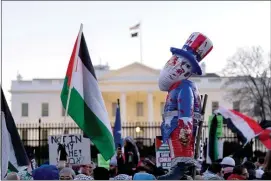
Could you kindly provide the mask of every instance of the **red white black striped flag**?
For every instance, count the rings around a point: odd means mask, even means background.
[[[220,107],[215,112],[215,114],[219,114],[223,116],[227,123],[227,125],[232,131],[236,133],[241,137],[244,144],[245,144],[249,142],[254,138],[258,137],[258,138],[263,144],[267,149],[271,150],[271,146],[270,131],[268,130],[263,129],[259,124],[259,123],[251,118],[241,113],[234,110],[224,109],[226,108]]]

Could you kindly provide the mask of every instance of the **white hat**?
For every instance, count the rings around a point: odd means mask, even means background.
[[[235,160],[233,158],[229,157],[225,157],[225,159],[224,157],[221,163],[219,164],[224,165],[225,165],[234,167],[235,165]]]
[[[258,169],[257,168],[256,173],[255,175],[257,179],[261,179],[263,174],[264,174],[264,171],[260,169]]]
[[[110,161],[110,165],[113,166],[117,166],[117,161],[116,156],[113,156]]]

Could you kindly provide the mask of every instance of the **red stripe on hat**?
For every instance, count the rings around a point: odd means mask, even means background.
[[[205,56],[209,54],[209,53],[213,48],[213,46],[211,47],[210,48],[203,56],[202,59],[206,57]]]
[[[249,126],[254,132],[256,134],[258,134],[262,132],[263,130],[261,127],[256,121],[249,117],[245,115],[241,114],[241,113],[234,110],[229,110],[232,112],[236,115],[242,118]]]
[[[200,46],[207,38],[201,34],[199,34],[190,46],[193,50],[193,51],[197,52],[196,51]]]

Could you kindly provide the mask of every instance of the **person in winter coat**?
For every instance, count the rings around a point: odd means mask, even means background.
[[[7,176],[6,180],[20,180],[20,178],[16,172],[11,172],[7,174]]]
[[[94,180],[108,180],[110,179],[110,175],[108,169],[107,169],[103,167],[96,167],[93,171],[93,176]]]
[[[265,157],[264,166],[264,171],[266,172],[270,172],[271,170],[271,151],[269,150],[266,155]]]
[[[271,180],[271,172],[266,172],[264,173],[263,174],[261,180]]]
[[[249,174],[249,178],[247,179],[251,180],[255,180],[256,178],[256,166],[253,162],[247,161],[243,164],[244,166],[247,170]]]
[[[124,139],[124,157],[121,149],[118,149],[117,154],[117,159],[118,169],[119,173],[125,174],[132,175],[134,174],[139,161],[140,156],[135,142],[132,137],[129,136]]]
[[[54,165],[42,165],[42,166],[34,170],[33,170],[32,174],[33,178],[33,180],[59,180],[59,172],[58,168]]]
[[[212,165],[204,172],[203,177],[204,180],[225,180],[223,179],[222,170],[222,166],[218,163],[212,163]]]
[[[232,173],[228,178],[227,180],[247,180],[249,178],[249,174],[246,168],[242,165],[237,165],[239,166],[235,166]]]
[[[156,180],[156,177],[155,179],[154,175],[147,173],[146,173],[138,172],[140,173],[136,173],[133,178],[133,180]]]
[[[225,157],[225,159],[224,157],[221,163],[220,163],[222,167],[222,171],[224,176],[223,176],[226,181],[228,178],[232,173],[233,169],[235,166],[235,160],[233,158],[229,157]]]

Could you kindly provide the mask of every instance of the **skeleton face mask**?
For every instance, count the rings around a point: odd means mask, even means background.
[[[192,67],[189,61],[185,58],[181,56],[177,55],[173,55],[169,61],[166,64],[160,73],[159,80],[159,87],[161,91],[168,91],[171,86],[175,83],[181,80],[188,79],[192,74]]]

